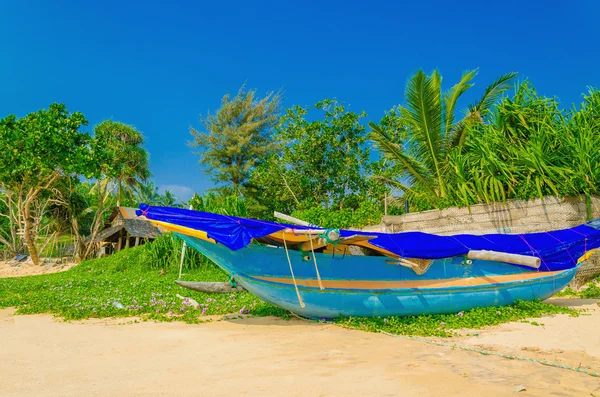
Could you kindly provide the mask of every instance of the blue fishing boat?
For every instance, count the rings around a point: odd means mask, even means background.
[[[504,234],[442,236],[416,232],[391,234],[307,227],[234,217],[182,209],[141,205],[138,214],[160,227],[175,233],[189,245],[207,256],[249,291],[263,300],[303,316],[314,318],[333,318],[341,316],[398,316],[456,312],[477,307],[505,305],[521,300],[546,299],[565,287],[572,279],[583,261],[600,245],[600,225],[598,221],[563,230],[518,235]]]

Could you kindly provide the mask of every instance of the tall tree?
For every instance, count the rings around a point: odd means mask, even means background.
[[[162,205],[162,197],[160,194],[156,185],[152,180],[149,180],[140,184],[136,187],[135,196],[136,201],[150,205]]]
[[[244,85],[233,98],[228,94],[223,97],[220,109],[214,114],[210,114],[205,118],[201,118],[202,130],[190,129],[194,140],[190,143],[193,148],[199,149],[197,153],[201,156],[200,162],[206,172],[214,181],[232,189],[236,192],[246,185],[251,172],[260,158],[264,157],[274,149],[270,136],[273,128],[277,123],[281,100],[281,93],[269,93],[261,99],[257,98],[255,90],[246,91]]]
[[[334,100],[327,99],[316,104],[315,109],[322,113],[323,117],[312,121],[307,120],[308,109],[297,106],[287,110],[276,131],[275,137],[281,148],[261,163],[254,173],[251,181],[263,202],[272,201],[275,210],[289,211],[304,207],[316,206],[341,209],[347,205],[354,206],[374,193],[383,197],[383,190],[376,192],[375,185],[364,176],[370,172],[372,165],[369,149],[365,144],[367,138],[365,128],[360,122],[367,114],[347,111],[344,105]]]
[[[139,182],[143,182],[150,176],[147,151],[143,148],[144,138],[142,134],[133,127],[123,123],[107,120],[97,125],[94,129],[94,137],[97,149],[102,144],[102,150],[97,150],[103,169],[103,174],[115,183],[117,205],[121,205],[122,201],[133,197],[134,188]]]
[[[171,191],[167,190],[165,190],[161,197],[160,201],[160,205],[165,206],[174,206],[177,202],[177,197]]]
[[[113,199],[113,193],[116,194],[116,205],[121,205],[122,200],[132,201],[134,188],[149,177],[150,173],[148,167],[148,155],[143,146],[143,135],[134,128],[126,124],[109,120],[101,123],[94,128],[94,136],[90,143],[92,160],[96,170],[97,179],[89,193],[92,197],[89,209],[81,214],[87,214],[91,211],[94,215],[91,224],[88,237],[80,240],[81,259],[86,259],[94,254],[95,246],[95,238],[115,203]]]
[[[455,120],[456,105],[460,97],[473,86],[472,79],[477,75],[477,69],[464,73],[460,81],[447,91],[442,91],[442,78],[437,70],[428,76],[422,71],[418,71],[407,83],[405,94],[405,105],[398,107],[398,119],[394,124],[403,131],[399,133],[371,122],[371,137],[384,156],[400,166],[403,172],[399,178],[381,178],[391,186],[404,191],[410,198],[434,206],[445,200],[448,195],[446,186],[447,158],[452,149],[462,147],[472,126],[483,123],[485,118],[490,114],[490,107],[511,87],[510,83],[517,73],[510,73],[503,75],[487,87],[483,95],[479,101],[469,106],[467,113],[461,120]],[[406,137],[402,141],[397,137]]]
[[[0,181],[7,195],[11,195],[16,203],[22,226],[22,234],[32,260],[36,265],[40,262],[39,257],[35,221],[40,218],[33,212],[36,201],[62,177],[79,175],[94,176],[90,164],[89,135],[79,131],[80,127],[87,124],[85,117],[77,112],[70,114],[63,104],[51,104],[48,109],[32,113],[22,118],[11,115],[0,120],[0,153]]]

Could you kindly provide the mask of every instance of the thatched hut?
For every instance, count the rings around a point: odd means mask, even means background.
[[[116,207],[111,214],[105,227],[96,235],[95,242],[101,243],[100,255],[104,255],[111,254],[122,249],[138,246],[154,239],[161,234],[160,230],[149,222],[136,216],[135,212],[136,208],[122,207]]]

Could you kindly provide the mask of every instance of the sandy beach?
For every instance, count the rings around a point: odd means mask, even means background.
[[[35,265],[29,260],[21,262],[17,264],[10,260],[6,261],[0,261],[0,278],[19,277],[55,273],[68,270],[77,264],[70,262],[68,263],[43,263],[39,265]]]
[[[440,396],[511,396],[516,394],[534,396],[600,396],[600,378],[528,362],[504,359],[403,338],[344,329],[334,325],[295,320],[287,321],[272,317],[216,321],[195,325],[172,323],[135,322],[131,319],[90,320],[66,323],[47,315],[15,316],[13,309],[0,310],[0,395],[5,396],[232,396]],[[557,303],[588,309],[587,313],[575,319],[562,315],[537,320],[540,326],[523,323],[512,323],[479,331],[478,335],[447,339],[443,342],[546,360],[598,371],[600,367],[600,308],[597,301],[568,300]],[[522,385],[526,390],[515,392]]]

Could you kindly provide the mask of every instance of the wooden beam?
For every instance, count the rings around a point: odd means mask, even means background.
[[[283,230],[285,233],[289,233],[297,235],[304,235],[311,234],[316,236],[317,235],[321,234],[326,230],[322,229],[297,229],[287,228]]]
[[[238,285],[233,289],[228,282],[190,282],[178,280],[175,280],[175,283],[185,288],[196,291],[200,292],[211,293],[225,293],[245,291],[245,290],[242,286]]]
[[[275,211],[274,216],[279,219],[286,221],[290,223],[308,227],[314,226],[307,222],[290,216],[279,212]]]
[[[475,259],[502,262],[510,264],[520,265],[535,268],[539,268],[541,263],[540,258],[532,256],[514,254],[502,252],[483,250],[473,250],[468,252],[467,258],[471,259]]]
[[[135,238],[135,242],[134,247],[137,247],[139,244],[140,240],[139,236]]]

